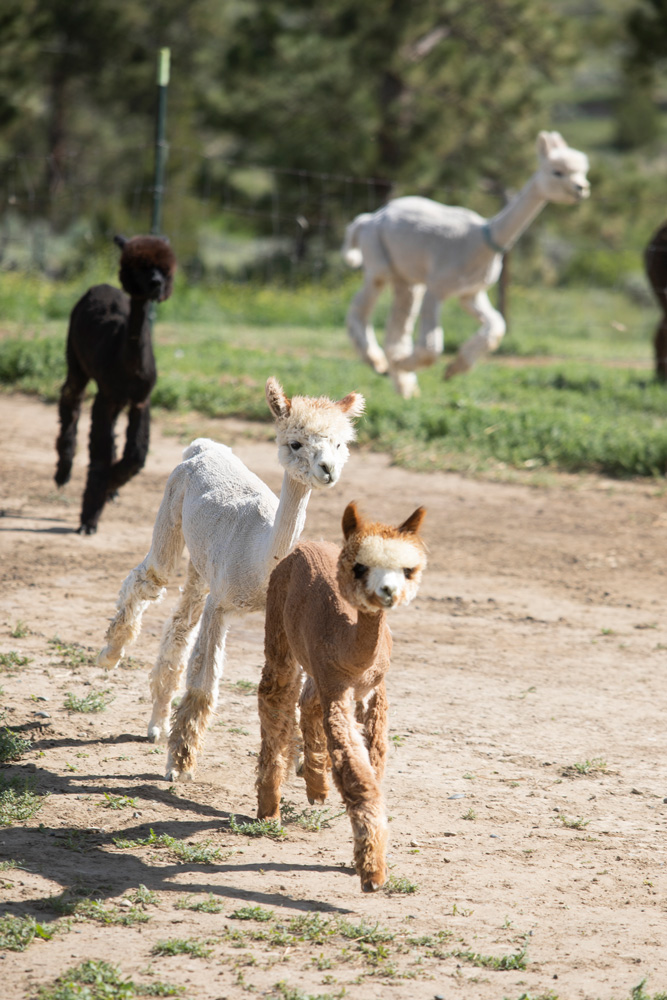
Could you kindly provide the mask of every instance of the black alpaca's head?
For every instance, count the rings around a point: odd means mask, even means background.
[[[122,249],[120,261],[119,280],[126,293],[132,297],[151,300],[160,302],[168,299],[172,292],[174,271],[176,267],[176,258],[167,240],[154,236],[137,236],[127,239],[121,236],[115,236],[114,240]]]

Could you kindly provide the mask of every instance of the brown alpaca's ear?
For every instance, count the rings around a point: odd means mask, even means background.
[[[364,412],[365,406],[365,398],[359,393],[355,392],[351,392],[335,404],[341,409],[343,413],[347,413],[351,417],[358,417]]]
[[[290,399],[286,397],[281,385],[275,377],[271,376],[267,380],[265,388],[266,399],[270,409],[276,418],[288,416],[291,408],[291,403]]]
[[[398,528],[398,533],[404,533],[417,534],[426,515],[426,508],[419,506]]]
[[[124,248],[127,242],[127,238],[126,238],[121,235],[116,234],[113,239],[114,243],[121,248]]]
[[[363,520],[357,508],[356,502],[352,501],[347,506],[344,512],[342,520],[342,528],[345,541],[352,535],[359,532],[363,523]]]

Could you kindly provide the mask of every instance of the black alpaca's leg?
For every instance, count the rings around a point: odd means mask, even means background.
[[[149,445],[150,419],[150,404],[147,400],[146,403],[131,406],[129,416],[125,447],[122,458],[113,464],[110,474],[109,487],[111,493],[125,484],[142,469],[145,463]]]
[[[659,323],[654,339],[655,365],[655,370],[657,379],[662,382],[667,382],[667,316]]]
[[[81,410],[81,404],[85,388],[89,380],[75,359],[68,358],[68,372],[66,380],[62,388],[59,403],[60,432],[56,442],[58,458],[54,480],[58,486],[63,486],[69,481],[76,447],[77,428]]]
[[[84,493],[79,534],[92,534],[96,531],[99,518],[110,491],[110,475],[115,456],[114,428],[117,417],[121,407],[98,392],[93,405],[92,411],[89,449],[90,453],[90,461],[86,486]]]

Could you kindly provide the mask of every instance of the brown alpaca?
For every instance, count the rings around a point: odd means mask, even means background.
[[[295,708],[299,701],[304,758],[303,770],[309,803],[326,801],[329,789],[327,771],[330,767],[352,824],[355,866],[364,892],[374,891],[386,882],[387,827],[381,786],[387,753],[387,704],[385,677],[389,667],[392,642],[385,611],[415,598],[426,562],[425,547],[418,533],[426,512],[421,506],[397,528],[363,520],[354,502],[349,504],[342,519],[344,542],[342,550],[329,542],[302,542],[273,570],[268,589],[265,640],[265,664],[259,687],[261,742],[257,781],[259,818],[280,819],[280,789],[293,754],[296,727]],[[302,687],[302,668],[308,675]]]
[[[663,224],[652,236],[645,250],[644,260],[647,277],[662,310],[663,315],[658,324],[654,337],[655,374],[658,380],[667,383],[667,224]]]

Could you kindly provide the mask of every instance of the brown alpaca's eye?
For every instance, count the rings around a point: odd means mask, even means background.
[[[409,580],[412,579],[415,573],[415,568],[404,568],[403,570],[405,578]]]
[[[361,579],[367,571],[367,567],[363,564],[355,563],[353,569],[354,577],[357,579]]]
[[[297,451],[301,449],[303,447],[302,446],[301,442],[296,441],[294,442],[290,442],[290,447],[293,451]]]

